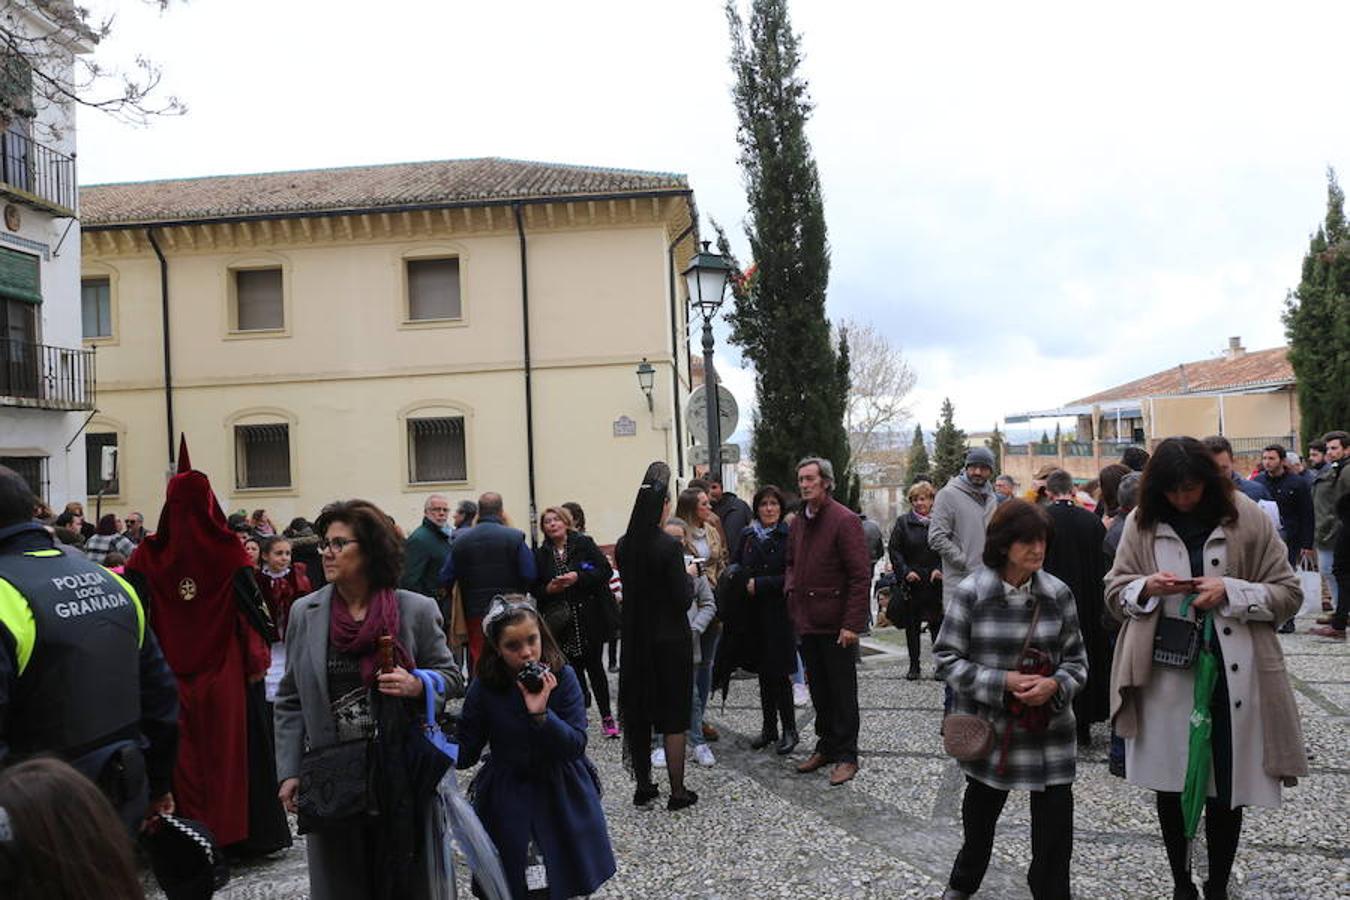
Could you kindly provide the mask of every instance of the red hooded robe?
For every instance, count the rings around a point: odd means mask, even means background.
[[[185,445],[180,449],[179,472],[169,482],[157,530],[140,544],[125,567],[149,586],[150,621],[180,688],[180,745],[172,783],[178,814],[207,824],[221,847],[235,844],[249,838],[249,767],[246,680],[249,674],[248,649],[251,642],[266,644],[258,629],[241,611],[234,580],[241,569],[252,568],[239,539],[230,530],[205,474],[189,468]]]

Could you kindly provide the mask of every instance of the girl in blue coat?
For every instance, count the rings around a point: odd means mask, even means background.
[[[484,621],[485,647],[460,715],[458,768],[475,766],[489,744],[491,750],[469,789],[474,808],[497,847],[514,898],[545,897],[555,900],[591,894],[615,873],[615,862],[600,801],[599,777],[585,754],[588,722],[579,683],[530,600],[496,598]],[[548,665],[541,689],[531,693],[517,678],[530,661]]]

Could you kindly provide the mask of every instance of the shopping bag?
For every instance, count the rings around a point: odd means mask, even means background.
[[[1311,569],[1311,565],[1308,560],[1304,559],[1299,562],[1297,573],[1302,595],[1302,601],[1300,609],[1297,615],[1302,616],[1322,614],[1322,581],[1320,573]]]

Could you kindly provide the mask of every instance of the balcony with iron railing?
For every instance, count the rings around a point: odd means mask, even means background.
[[[89,411],[95,408],[96,381],[94,351],[56,347],[19,340],[0,340],[0,407],[23,407],[52,410]]]
[[[26,205],[60,216],[74,216],[77,200],[75,159],[39,143],[17,130],[4,131],[0,144],[0,194]]]

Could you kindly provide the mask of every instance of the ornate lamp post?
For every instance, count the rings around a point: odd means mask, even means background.
[[[654,411],[653,391],[654,385],[655,368],[649,363],[648,359],[644,357],[636,369],[636,373],[640,388],[647,400],[649,406],[649,410]]]
[[[706,405],[709,473],[720,471],[721,457],[721,441],[717,381],[714,369],[713,355],[714,343],[712,321],[721,306],[725,289],[732,267],[726,258],[709,250],[710,242],[704,241],[700,252],[695,255],[684,272],[689,301],[698,311],[703,319],[702,347],[704,356],[704,382]]]

